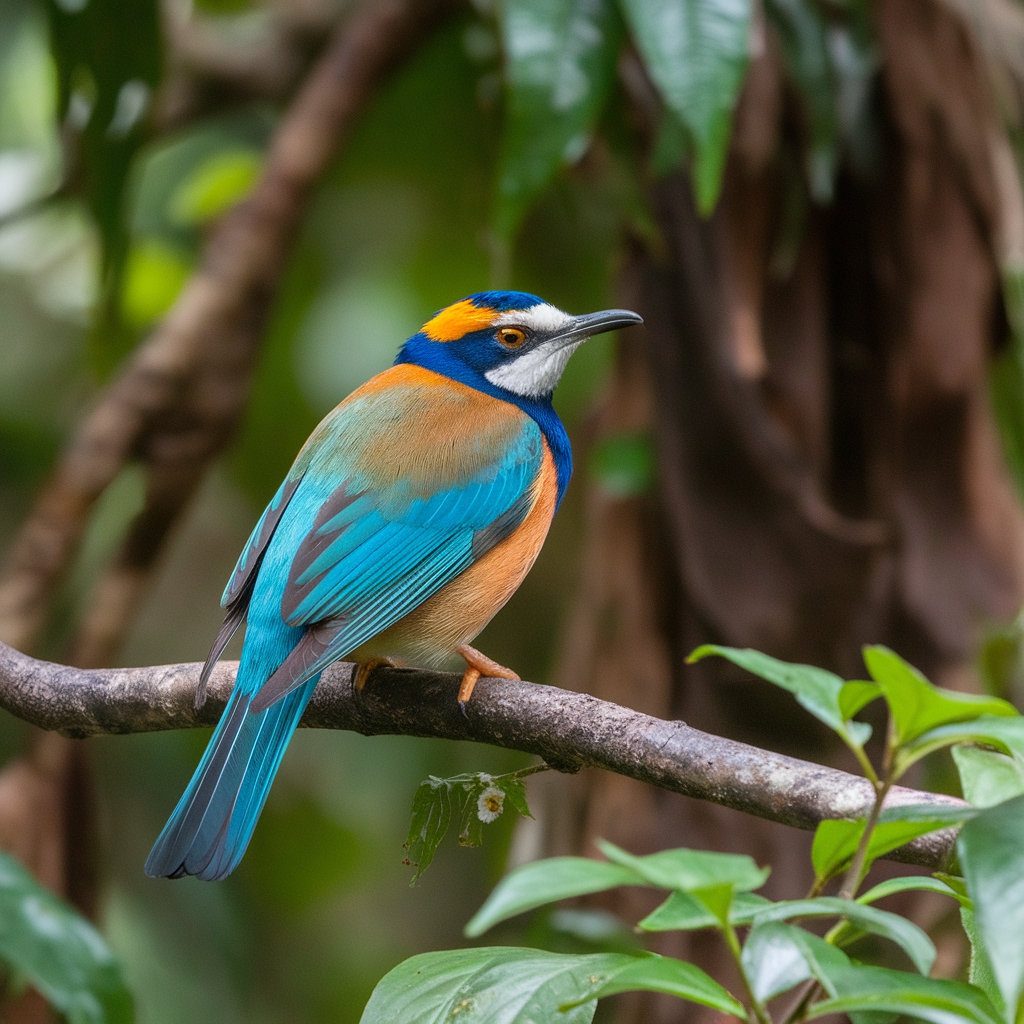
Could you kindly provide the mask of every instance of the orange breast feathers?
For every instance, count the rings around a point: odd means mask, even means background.
[[[514,532],[422,605],[352,655],[354,662],[380,657],[423,666],[438,665],[450,657],[460,645],[470,643],[516,591],[533,565],[546,538],[557,505],[557,473],[552,455],[545,439],[542,466],[533,485],[534,503],[525,520]]]

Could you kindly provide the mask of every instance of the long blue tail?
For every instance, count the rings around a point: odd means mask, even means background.
[[[148,876],[177,878],[187,874],[206,880],[224,879],[238,865],[248,845],[287,746],[318,681],[318,675],[261,713],[248,712],[253,694],[236,687],[190,783],[154,845],[144,868]]]

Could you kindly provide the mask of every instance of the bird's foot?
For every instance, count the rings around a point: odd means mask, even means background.
[[[364,662],[359,662],[356,667],[352,682],[352,687],[355,692],[361,692],[365,685],[371,672],[380,666],[398,667],[396,662],[391,659],[384,657],[377,657]]]
[[[478,680],[482,676],[520,681],[520,676],[512,670],[501,665],[467,644],[463,644],[455,650],[465,661],[467,666],[458,693],[458,702],[463,714],[467,715],[466,707]]]

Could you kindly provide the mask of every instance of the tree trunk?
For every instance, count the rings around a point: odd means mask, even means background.
[[[621,302],[645,316],[647,342],[623,341],[613,382],[596,415],[599,436],[650,429],[656,438],[660,471],[658,493],[618,498],[590,483],[584,575],[556,683],[721,734],[811,758],[836,760],[833,739],[788,697],[715,658],[688,666],[685,655],[704,641],[754,647],[785,659],[822,665],[853,679],[863,674],[860,645],[885,642],[944,686],[972,687],[971,657],[984,624],[1014,616],[1024,594],[1024,522],[1002,454],[986,391],[989,360],[1007,336],[998,269],[1000,201],[989,157],[997,129],[983,68],[966,28],[936,0],[878,0],[873,15],[883,60],[877,98],[882,137],[880,166],[869,180],[843,169],[831,208],[807,207],[802,231],[794,236],[791,213],[801,123],[772,36],[751,70],[740,105],[721,203],[709,221],[697,216],[688,179],[680,172],[654,183],[650,200],[664,246],[634,241],[623,277]],[[775,868],[764,893],[773,898],[802,896],[811,883],[808,836],[625,780],[596,775],[535,779],[546,851],[591,853],[598,835],[643,853],[675,845],[747,853]],[[711,1011],[646,994],[621,1000],[618,1020],[653,1022],[703,1018]],[[657,949],[694,960],[727,982],[730,968],[717,936],[664,935]],[[656,894],[624,889],[604,902],[631,923],[655,904]],[[935,918],[931,904],[919,903],[918,919]]]

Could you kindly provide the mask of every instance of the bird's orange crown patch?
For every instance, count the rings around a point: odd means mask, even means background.
[[[477,306],[469,299],[464,299],[449,306],[439,312],[422,327],[422,333],[432,340],[438,342],[446,342],[460,339],[468,333],[486,328],[491,324],[498,314],[494,308]]]

